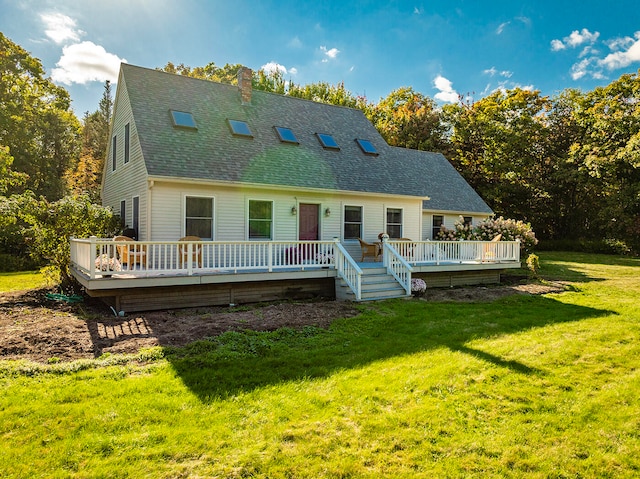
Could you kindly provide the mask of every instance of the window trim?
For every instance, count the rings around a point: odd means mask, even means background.
[[[114,135],[112,138],[112,172],[115,172],[117,168],[117,135]]]
[[[274,237],[275,229],[275,201],[271,199],[247,198],[246,222],[247,228],[246,232],[246,236],[248,241],[273,241]],[[251,237],[251,224],[252,218],[250,217],[251,207],[251,202],[269,203],[271,206],[271,212],[270,225],[270,232],[268,238],[256,237]],[[252,221],[259,221],[263,219],[256,219]]]
[[[372,141],[366,139],[356,138],[355,140],[359,147],[364,154],[370,156],[379,156],[379,153]]]
[[[126,200],[124,199],[120,201],[120,225],[123,230],[127,225],[126,220]]]
[[[197,123],[196,124],[195,118],[191,112],[170,109],[169,111],[172,122],[174,128],[190,130],[198,130]],[[191,121],[190,124],[186,124],[177,120],[175,113],[185,115],[189,115]]]
[[[183,196],[183,211],[182,218],[183,216],[182,227],[182,236],[186,236],[191,234],[187,230],[187,202],[188,198],[192,198],[207,199],[211,200],[212,205],[211,222],[211,241],[215,241],[215,213],[216,197],[211,195],[203,195],[185,193]],[[200,237],[204,240],[209,240],[209,237]],[[195,218],[201,218],[199,217],[192,217]]]
[[[132,197],[132,224],[131,226],[135,231],[139,239],[140,236],[140,197],[141,196],[137,195]]]
[[[317,133],[315,134],[323,148],[329,150],[339,151],[340,147],[337,142],[333,136],[333,135],[326,133]],[[333,143],[334,144],[329,144],[325,142],[325,137],[326,137],[330,138]]]
[[[236,137],[245,138],[255,138],[249,126],[247,121],[243,120],[232,119],[228,118],[227,123],[232,135]],[[239,125],[241,124],[245,126],[248,133],[244,133],[240,131],[233,126],[237,124]]]
[[[445,217],[444,215],[440,215],[432,214],[431,238],[435,240],[436,239],[438,234],[442,229],[442,228],[445,224]],[[439,226],[435,227],[434,223],[436,218],[441,218],[441,222]],[[438,229],[438,230],[437,234],[435,231],[436,227]]]
[[[364,226],[364,205],[344,204],[342,210],[343,217],[342,218],[342,234],[343,240],[357,240],[358,238],[362,238],[363,234]],[[346,218],[346,210],[348,207],[353,208],[358,208],[360,212],[360,222],[351,222],[347,223]],[[359,235],[355,237],[347,237],[345,228],[347,224],[359,224]]]
[[[397,239],[402,238],[404,234],[403,232],[404,228],[404,208],[399,207],[385,206],[385,230],[387,234],[389,234],[390,238]],[[389,210],[396,210],[400,212],[400,223],[389,223],[388,218]],[[400,230],[400,234],[396,237],[392,236],[389,232],[389,224],[399,226]]]
[[[290,144],[299,145],[300,143],[297,138],[297,137],[291,128],[286,127],[274,126],[274,128],[281,142]],[[283,132],[285,132],[290,133],[294,140],[288,139],[283,136]]]
[[[473,225],[473,216],[463,216],[463,225],[466,226],[472,227]]]
[[[130,160],[130,123],[127,123],[124,128],[124,164],[128,164]]]

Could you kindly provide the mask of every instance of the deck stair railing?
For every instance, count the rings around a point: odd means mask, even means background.
[[[411,274],[413,269],[405,259],[388,240],[383,239],[383,263],[388,273],[392,275],[404,289],[407,296],[411,296]],[[405,255],[409,253],[408,248],[401,248],[400,249],[405,249]],[[405,245],[405,241],[400,244]]]
[[[351,255],[347,251],[337,238],[335,241],[335,266],[338,276],[343,279],[355,295],[356,301],[360,301],[362,297],[362,276],[363,272]]]

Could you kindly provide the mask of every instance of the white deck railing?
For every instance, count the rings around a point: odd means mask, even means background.
[[[362,272],[355,261],[338,241],[243,241],[233,242],[211,241],[171,242],[149,241],[116,241],[92,237],[87,239],[70,239],[71,263],[74,268],[92,279],[115,275],[146,276],[151,274],[178,275],[233,273],[245,271],[265,272],[282,271],[289,269],[304,270],[324,267],[335,268],[354,290],[359,290],[359,283]],[[520,261],[520,243],[516,241],[410,241],[388,240],[384,256],[390,258],[390,267],[396,272],[398,281],[405,286],[406,267],[399,258],[409,265],[439,265],[457,263],[512,263]]]
[[[383,263],[388,273],[392,275],[404,289],[407,296],[411,295],[411,276],[412,268],[401,254],[396,250],[394,246],[387,241],[383,241]]]
[[[91,278],[126,274],[130,276],[145,276],[162,273],[166,274],[223,273],[247,271],[262,271],[267,272],[290,269],[303,270],[313,268],[334,267],[334,241],[251,241],[229,242],[213,241],[167,242],[145,241],[117,241],[93,237],[88,239],[70,239],[71,265]]]
[[[339,241],[335,239],[335,266],[337,270],[338,276],[344,280],[353,292],[357,301],[360,301],[362,294],[362,276],[363,272],[356,262]]]
[[[410,264],[433,264],[438,265],[456,263],[507,263],[520,262],[520,241],[514,241],[402,241],[389,239],[388,243]]]

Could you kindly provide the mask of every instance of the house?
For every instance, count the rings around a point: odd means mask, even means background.
[[[492,211],[442,154],[389,146],[360,110],[325,104],[252,89],[252,71],[240,69],[237,86],[196,79],[130,65],[121,64],[111,128],[111,140],[103,176],[102,203],[121,215],[123,225],[133,229],[137,242],[172,244],[182,237],[194,235],[211,244],[228,243],[329,242],[338,244],[346,256],[360,260],[359,238],[375,243],[380,232],[387,232],[391,239],[408,238],[417,243],[434,239],[441,225],[451,226],[461,216],[472,223],[492,215]],[[90,268],[77,268],[77,276],[89,291],[97,292],[86,277]],[[325,275],[336,277],[336,267]],[[170,269],[175,270],[178,264],[172,260]],[[301,283],[290,271],[289,276],[297,283]],[[220,283],[228,284],[233,281],[216,279]],[[148,276],[144,287],[152,287]]]

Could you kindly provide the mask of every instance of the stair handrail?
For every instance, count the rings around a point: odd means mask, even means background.
[[[389,274],[391,274],[405,290],[407,296],[411,296],[411,275],[413,268],[409,264],[398,252],[392,245],[388,243],[386,238],[382,238],[383,248],[383,264]]]
[[[339,238],[335,238],[335,247],[334,251],[335,257],[335,261],[334,266],[337,271],[338,276],[344,280],[345,282],[353,292],[357,301],[360,301],[362,296],[362,276],[363,272],[356,262],[340,242]]]

